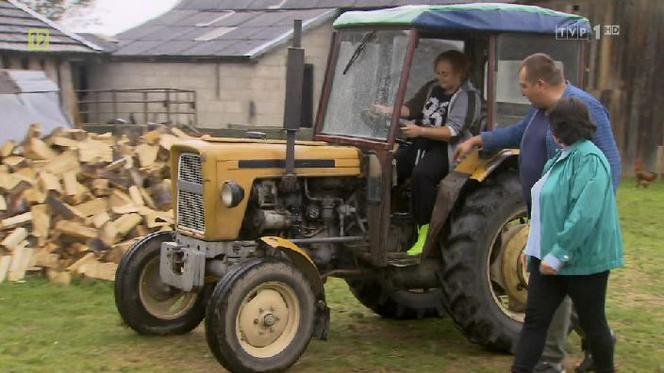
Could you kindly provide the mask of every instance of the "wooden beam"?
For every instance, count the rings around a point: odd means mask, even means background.
[[[97,232],[95,228],[88,227],[80,223],[73,221],[61,220],[56,223],[55,228],[59,232],[70,237],[78,239],[85,240],[92,239],[97,237]]]
[[[0,283],[4,282],[4,281],[7,277],[11,263],[12,259],[12,255],[3,255],[5,256],[0,256]]]
[[[13,251],[11,265],[9,269],[8,278],[9,281],[18,281],[23,279],[33,252],[34,250],[31,248],[26,247],[28,242],[24,241],[26,245],[22,245],[18,247]]]
[[[22,242],[28,237],[28,230],[22,227],[19,227],[14,230],[7,236],[4,239],[0,244],[3,247],[12,252]]]
[[[0,229],[8,229],[20,225],[24,224],[32,220],[33,217],[31,212],[27,212],[22,214],[13,216],[0,221]]]

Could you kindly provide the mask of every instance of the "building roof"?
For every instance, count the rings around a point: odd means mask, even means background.
[[[424,29],[441,29],[461,31],[516,32],[549,34],[554,35],[560,27],[582,29],[586,30],[586,35],[590,34],[591,28],[588,19],[578,15],[561,12],[535,6],[512,4],[502,4],[492,3],[488,4],[421,5],[416,5],[369,11],[350,11],[343,14],[334,22],[334,28],[377,26],[389,26],[412,27]]]
[[[416,3],[446,4],[468,2],[461,0],[285,0],[182,0],[174,8],[160,16],[129,30],[116,35],[118,41],[114,50],[108,50],[113,56],[124,57],[209,58],[229,58],[245,60],[254,59],[276,47],[286,43],[292,36],[292,27],[294,19],[302,19],[304,31],[332,20],[343,11],[351,9],[374,9]]]
[[[34,29],[47,30],[49,42],[47,48],[39,49],[39,52],[46,53],[93,53],[102,51],[102,48],[88,41],[73,33],[67,32],[55,23],[40,15],[34,12],[24,5],[15,0],[0,0],[0,50],[7,51],[34,51],[29,46],[28,39],[30,30]]]

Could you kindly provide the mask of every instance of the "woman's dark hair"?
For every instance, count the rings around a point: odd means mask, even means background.
[[[568,99],[562,98],[558,102],[549,113],[549,118],[551,129],[553,134],[559,141],[568,146],[573,144],[580,140],[586,140],[592,138],[596,130],[596,125],[590,119],[587,107],[583,102],[576,98],[570,98]]]
[[[454,70],[462,75],[462,80],[467,80],[470,72],[470,62],[467,56],[461,52],[456,50],[449,50],[439,54],[434,61],[433,67],[436,69],[436,66],[442,61],[448,61],[452,66]]]

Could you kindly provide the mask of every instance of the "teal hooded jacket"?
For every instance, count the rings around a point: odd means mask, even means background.
[[[618,215],[609,162],[600,149],[589,140],[582,140],[571,146],[566,154],[559,151],[557,155],[546,163],[543,173],[550,172],[540,194],[540,227],[541,231],[540,248],[544,262],[548,256],[552,256],[562,263],[558,275],[586,275],[603,272],[624,265],[622,235]]]

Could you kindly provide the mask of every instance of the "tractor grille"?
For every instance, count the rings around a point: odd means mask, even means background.
[[[177,212],[177,224],[178,228],[185,228],[194,230],[203,233],[205,229],[204,204],[202,192],[202,173],[200,155],[189,153],[185,153],[180,155],[178,171]]]
[[[196,154],[186,153],[180,155],[179,167],[178,176],[179,180],[181,180],[197,184],[202,185],[201,164],[200,156]]]

